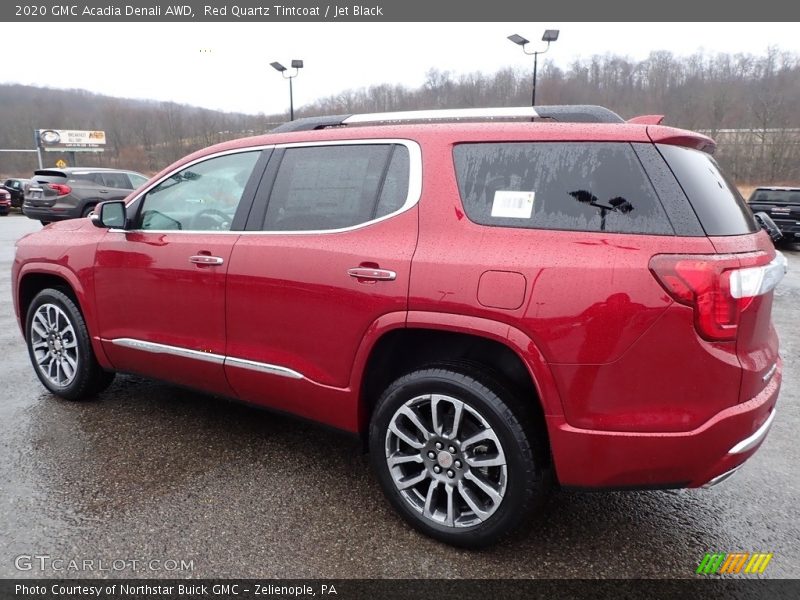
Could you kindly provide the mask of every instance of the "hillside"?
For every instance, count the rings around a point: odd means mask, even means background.
[[[569,68],[560,69],[547,60],[540,67],[536,98],[539,104],[601,104],[628,118],[643,114],[666,114],[665,124],[702,131],[718,140],[717,158],[737,182],[770,183],[800,183],[800,56],[770,48],[764,56],[718,54],[677,57],[666,51],[654,52],[642,62],[615,55],[595,56],[576,61]],[[34,128],[99,129],[106,131],[107,144],[105,153],[77,156],[85,164],[127,167],[151,174],[192,150],[224,140],[269,131],[286,115],[262,116],[220,112],[176,103],[122,99],[79,90],[64,90],[0,84],[0,148],[32,148]],[[502,69],[494,73],[454,74],[431,69],[424,84],[417,88],[385,83],[358,90],[345,90],[296,109],[296,116],[420,109],[528,105],[530,100],[531,72]],[[0,153],[0,175],[27,175],[36,167],[36,154]],[[52,165],[58,157],[48,152],[46,162]]]
[[[271,119],[260,116],[222,112],[173,103],[118,98],[96,94],[83,90],[64,90],[0,83],[0,149],[33,149],[34,129],[52,129],[105,130],[107,143],[104,153],[81,153],[76,157],[81,164],[96,166],[119,166],[151,174],[193,150],[228,139],[260,133],[274,126],[277,117]],[[37,165],[36,154],[2,152],[0,156],[0,175],[28,175]],[[67,158],[59,153],[44,153],[45,166],[52,164],[59,158]]]

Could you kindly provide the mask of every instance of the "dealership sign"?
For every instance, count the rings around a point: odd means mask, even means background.
[[[46,151],[79,151],[102,152],[106,141],[105,131],[62,130],[50,129],[40,129],[36,131],[39,142],[39,146]]]

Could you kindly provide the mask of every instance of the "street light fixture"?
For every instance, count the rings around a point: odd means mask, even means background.
[[[542,41],[547,42],[547,46],[544,50],[531,52],[526,51],[525,46],[530,43],[527,39],[517,34],[509,35],[508,39],[514,43],[521,46],[525,55],[534,55],[534,66],[533,75],[532,96],[531,105],[535,107],[536,101],[536,83],[537,77],[538,55],[549,51],[550,43],[557,40],[559,35],[559,30],[551,29],[547,29],[542,36]]]
[[[285,78],[289,80],[290,98],[290,121],[293,121],[294,117],[293,104],[293,94],[292,79],[299,74],[299,69],[304,67],[303,60],[292,59],[291,64],[291,68],[294,69],[294,74],[287,75],[288,69],[279,62],[273,62],[269,64]]]

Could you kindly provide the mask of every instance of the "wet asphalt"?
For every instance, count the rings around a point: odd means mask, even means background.
[[[659,578],[692,577],[705,552],[773,552],[765,577],[800,578],[800,450],[797,443],[800,420],[800,246],[785,250],[791,270],[776,292],[773,317],[781,337],[785,379],[773,429],[758,453],[730,480],[710,490],[598,493],[557,492],[528,531],[487,550],[474,552],[450,548],[414,532],[396,516],[382,496],[357,440],[313,425],[134,376],[118,376],[113,386],[96,401],[77,403],[60,400],[46,392],[35,377],[10,304],[10,273],[14,240],[41,225],[18,215],[0,218],[0,562],[0,577],[96,577],[421,578]],[[69,560],[79,561],[82,570],[73,570]]]

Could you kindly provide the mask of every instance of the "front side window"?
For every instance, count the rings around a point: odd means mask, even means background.
[[[190,166],[173,174],[148,192],[143,198],[137,225],[141,230],[223,231],[230,230],[233,219],[242,197],[245,187],[261,151],[251,151],[216,157]]]
[[[334,230],[360,225],[389,214],[403,207],[408,194],[409,164],[408,150],[404,146],[395,144],[366,144],[362,145],[334,145],[286,148],[269,199],[264,228],[269,231],[299,231]]]
[[[673,234],[673,229],[654,190],[630,144],[603,142],[516,142],[463,144],[454,147],[454,156],[458,185],[467,215],[474,222],[487,225],[526,228],[605,232]]]

